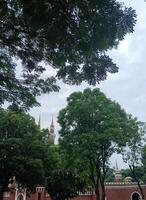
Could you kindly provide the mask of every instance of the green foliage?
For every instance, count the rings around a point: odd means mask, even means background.
[[[122,169],[121,172],[123,180],[127,177],[132,177],[132,181],[135,182],[136,181],[135,178],[131,172],[132,171],[128,168],[129,169]],[[142,166],[138,166],[140,167],[136,167],[136,173],[140,180],[141,181],[145,180],[144,179],[144,171]]]
[[[45,168],[45,164],[49,158],[48,157],[48,147],[43,144],[38,138],[39,134],[39,128],[35,123],[34,119],[27,114],[20,112],[16,112],[5,110],[1,108],[0,111],[0,185],[2,190],[6,190],[10,179],[15,175],[17,182],[23,186],[21,187],[26,187],[31,190],[33,190],[37,184],[44,184]]]
[[[72,198],[77,196],[78,195],[78,191],[84,187],[83,183],[80,181],[80,177],[79,177],[72,173],[65,170],[59,169],[56,170],[55,169],[49,178],[48,177],[47,184],[48,191],[50,195],[53,200],[65,200],[67,198]]]
[[[142,163],[140,162],[142,147],[142,138],[143,132],[141,132],[141,127],[139,127],[139,123],[136,118],[132,120],[131,120],[130,126],[131,126],[132,133],[131,137],[128,142],[127,145],[128,146],[124,149],[123,154],[124,161],[127,162],[130,167],[138,166]],[[129,117],[132,119],[131,116]]]
[[[49,169],[48,175],[46,178],[46,188],[51,197],[52,200],[64,200],[70,198],[72,198],[78,195],[78,191],[82,191],[83,190],[85,186],[85,182],[84,182],[79,174],[75,173],[75,170],[71,170],[67,167],[66,162],[68,162],[64,159],[66,159],[65,154],[61,153],[60,148],[59,146],[55,147],[51,146],[52,150],[54,156],[52,160],[51,166],[53,166],[50,171],[50,165],[48,171]]]
[[[99,182],[105,194],[104,183],[107,172],[109,168],[109,159],[113,153],[123,147],[131,136],[132,130],[130,126],[133,121],[125,112],[120,106],[119,104],[109,99],[98,89],[90,90],[92,89],[86,89],[82,92],[76,92],[71,94],[67,100],[68,104],[67,104],[66,108],[62,109],[59,114],[58,121],[61,127],[60,134],[60,143],[62,147],[68,153],[70,157],[73,157],[72,162],[77,159],[81,160],[82,165],[86,170],[87,166],[90,173],[90,179],[94,188],[99,188]],[[97,197],[99,192],[100,191],[96,191]]]
[[[145,145],[142,150],[142,163],[144,175],[143,178],[143,179],[146,184],[146,145]]]
[[[39,129],[37,125],[35,123],[34,118],[30,117],[29,115],[22,112],[15,112],[7,110],[7,111],[1,108],[0,109],[0,137],[2,140],[6,139],[10,137],[19,138],[24,138],[29,135],[29,136],[33,138],[34,137],[37,135],[39,135]]]
[[[64,200],[69,197],[73,197],[77,195],[78,190],[82,190],[85,185],[81,177],[74,171],[68,170],[65,164],[65,160],[63,152],[61,152],[59,146],[55,146],[50,144],[48,139],[49,133],[48,129],[40,129],[35,123],[34,119],[29,115],[25,113],[19,111],[5,110],[1,108],[0,111],[0,196],[2,192],[8,189],[8,184],[10,180],[14,175],[19,185],[26,188],[31,191],[33,191],[37,185],[45,186],[51,196],[55,200]]]
[[[127,177],[132,177],[133,179],[131,172],[132,171],[128,168],[126,169],[121,169],[122,178],[123,180]]]
[[[49,129],[41,129],[40,134],[40,139],[44,144],[48,144],[49,142],[49,136],[50,132],[49,134]]]
[[[58,86],[56,86],[56,78],[51,76],[47,77],[41,75],[45,70],[43,63],[57,69],[57,78],[71,84],[80,84],[83,80],[94,85],[98,82],[106,79],[108,73],[114,73],[118,71],[118,68],[112,61],[106,53],[107,50],[117,47],[118,43],[122,40],[126,34],[132,32],[136,21],[136,16],[135,12],[132,8],[128,8],[115,0],[82,1],[64,0],[57,0],[53,1],[47,0],[42,1],[22,0],[15,1],[5,0],[0,0],[0,7],[0,87],[1,92],[0,99],[0,104],[3,104],[6,99],[9,103],[13,103],[24,109],[27,109],[38,104],[35,97],[40,95],[42,93],[47,93],[53,91],[58,91]],[[15,69],[19,66],[19,70]]]
[[[141,166],[141,158],[143,142],[143,135],[145,132],[144,124],[142,122],[138,122],[136,118],[131,121],[132,122],[131,125],[132,132],[131,137],[127,143],[126,147],[122,153],[123,155],[124,160],[129,166],[131,173],[132,176],[135,182],[137,182],[137,184],[141,193],[142,199],[144,199],[144,194],[143,190],[141,186],[141,175],[138,171],[137,169]]]
[[[108,172],[107,173],[105,178],[105,182],[115,182],[115,174],[114,176],[115,170],[113,168],[109,168]]]

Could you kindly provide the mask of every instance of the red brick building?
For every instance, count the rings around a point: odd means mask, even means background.
[[[107,183],[105,184],[106,192],[106,200],[140,200],[141,198],[140,192],[138,188],[137,184],[132,182],[130,177],[127,177],[122,183],[122,177],[119,169],[117,164],[116,162],[115,177],[115,182],[111,183]],[[17,184],[15,184],[15,180],[14,180],[12,185],[9,185],[9,188],[13,188],[13,190],[6,192],[3,195],[3,200],[51,200],[50,196],[49,195],[46,191],[44,187],[37,187],[35,193],[30,194],[30,196],[27,196],[26,193],[26,189],[20,188],[17,187]],[[80,192],[78,197],[72,198],[75,200],[96,200],[94,189],[93,191],[89,191],[84,194],[81,193]],[[50,130],[50,141],[53,145],[54,144],[55,138],[54,129],[53,118],[51,123]],[[142,188],[146,199],[146,185],[142,184]],[[40,124],[40,119],[39,121],[39,126]]]
[[[140,192],[137,185],[134,183],[126,183],[122,182],[124,183],[110,183],[106,184],[106,190],[107,200],[139,200],[141,196],[140,197]],[[18,188],[11,192],[5,192],[3,198],[5,200],[51,200],[48,193],[46,192],[44,187],[37,187],[36,190],[36,192],[32,194],[28,197],[26,195],[26,189]],[[74,198],[74,200],[96,200],[94,191],[90,191],[82,195],[80,192],[79,196]],[[145,197],[146,197],[146,185],[142,185]]]
[[[107,183],[105,184],[106,192],[106,200],[140,200],[141,198],[140,191],[138,188],[137,184],[131,181],[131,177],[127,177],[124,181],[121,181],[122,179],[120,172],[117,165],[116,164],[115,177],[115,182],[111,183]],[[31,194],[30,194],[29,198],[26,194],[26,189],[20,188],[18,188],[16,183],[15,182],[15,178],[12,185],[9,185],[9,188],[13,188],[11,191],[7,192],[5,192],[3,196],[3,200],[51,200],[51,199],[44,187],[38,187],[36,188],[36,192]],[[83,193],[79,193],[79,196],[74,198],[74,200],[96,200],[94,190],[90,190],[84,194]],[[145,196],[146,198],[146,185],[143,184],[141,185]]]

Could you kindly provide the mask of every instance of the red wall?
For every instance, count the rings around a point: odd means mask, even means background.
[[[79,196],[73,199],[74,200],[94,200],[94,196],[92,195],[82,195],[80,196]]]
[[[131,200],[131,194],[134,192],[138,192],[140,195],[140,192],[137,186],[135,185],[131,186],[133,185],[128,185],[126,186],[107,186],[106,191],[107,196],[107,200]],[[146,186],[143,186],[143,190],[146,198]]]
[[[134,192],[138,192],[140,195],[140,192],[137,186],[138,185],[124,185],[120,184],[122,185],[112,185],[106,186],[106,188],[107,200],[131,200],[131,194]],[[38,192],[31,194],[28,198],[27,196],[27,200],[51,200],[49,196],[46,194],[45,190],[41,191],[36,191]],[[95,193],[94,195],[91,191],[89,194],[83,195],[83,194],[77,197],[73,198],[73,200],[95,200]],[[4,197],[4,199],[2,200],[14,200],[15,198],[15,193],[11,193],[10,197]],[[146,196],[146,185],[144,185],[142,187],[144,192],[145,198]]]

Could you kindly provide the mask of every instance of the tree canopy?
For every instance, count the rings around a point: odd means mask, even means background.
[[[38,138],[40,133],[39,128],[35,123],[34,119],[29,115],[22,112],[16,112],[5,110],[1,108],[0,111],[0,195],[8,189],[8,185],[10,180],[14,176],[19,184],[23,187],[25,187],[29,190],[33,190],[38,184],[44,184],[45,171],[46,167],[46,163],[50,162],[49,152],[49,148],[42,143]]]
[[[122,40],[126,34],[132,32],[136,21],[136,15],[134,10],[123,5],[115,0],[100,0],[96,1],[86,0],[79,1],[73,0],[53,0],[55,1],[45,0],[41,1],[35,0],[20,0],[16,1],[2,0],[0,2],[0,66],[0,105],[6,101],[16,104],[24,109],[37,105],[36,97],[43,93],[47,93],[53,91],[58,91],[59,88],[56,84],[56,78],[61,79],[65,82],[71,84],[80,84],[83,80],[94,85],[100,81],[106,79],[108,73],[114,73],[118,71],[118,68],[112,61],[106,53],[110,49],[117,47],[118,43]],[[42,62],[56,69],[57,73],[56,77],[43,75],[45,68]],[[46,67],[49,72],[50,68]]]
[[[136,174],[133,175],[130,169],[128,168],[124,169],[121,169],[122,178],[123,180],[127,177],[131,177],[132,178],[132,182],[136,182],[135,177],[134,175]],[[141,166],[138,166],[135,168],[135,172],[138,177],[139,177],[141,182],[145,181],[144,180],[144,172],[142,164]]]
[[[0,107],[0,200],[2,200],[2,196],[3,192],[8,190],[9,183],[11,183],[14,176],[19,186],[27,188],[27,191],[34,191],[35,187],[39,185],[45,186],[50,195],[53,200],[64,200],[67,198],[77,196],[77,191],[83,189],[84,183],[78,174],[73,171],[67,169],[64,164],[65,160],[63,152],[61,153],[59,146],[52,145],[49,140],[49,129],[44,129],[40,130],[40,127],[36,125],[35,121],[30,115],[23,112],[18,112],[10,110],[5,110]]]
[[[145,144],[142,150],[142,163],[143,171],[144,175],[143,173],[143,179],[146,184],[146,146]]]
[[[132,133],[131,137],[127,143],[127,144],[122,154],[123,154],[124,161],[127,163],[131,172],[131,176],[132,176],[135,182],[137,182],[137,184],[141,193],[142,199],[144,199],[144,194],[143,190],[141,186],[141,177],[142,179],[141,170],[141,160],[142,156],[143,142],[145,130],[145,123],[139,122],[138,123],[137,119],[134,119],[132,124],[131,125]],[[138,171],[139,169],[139,173]]]
[[[58,121],[61,127],[60,134],[60,144],[72,159],[71,166],[76,160],[76,159],[80,160],[84,169],[88,168],[90,181],[95,189],[96,199],[98,200],[100,195],[99,186],[101,187],[102,191],[102,200],[105,200],[105,191],[104,184],[109,167],[109,159],[114,152],[118,151],[121,147],[125,146],[128,141],[132,136],[132,130],[131,125],[134,124],[136,125],[134,120],[121,108],[119,104],[109,99],[98,89],[86,89],[82,92],[76,92],[71,94],[67,100],[67,104],[66,108],[62,109],[59,114]]]
[[[79,191],[83,191],[85,187],[86,183],[78,173],[73,169],[68,168],[66,164],[66,157],[62,151],[61,152],[60,146],[56,145],[58,146],[52,146],[53,154],[53,162],[50,164],[54,166],[53,167],[50,171],[50,165],[48,169],[49,171],[48,175],[46,178],[46,188],[52,200],[64,200],[70,198],[76,197],[77,196]]]

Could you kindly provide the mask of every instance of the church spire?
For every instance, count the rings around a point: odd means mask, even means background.
[[[53,117],[52,115],[52,119],[50,127],[50,132],[49,136],[50,134],[49,139],[52,144],[56,143],[55,142],[55,137],[54,126]]]
[[[52,117],[51,126],[54,127],[53,116]]]
[[[119,183],[122,181],[122,176],[118,166],[117,160],[116,160],[115,173],[115,180],[118,184]]]
[[[115,166],[116,171],[120,171],[119,170],[118,164],[116,159],[116,168]]]
[[[39,116],[38,125],[41,130],[41,113]]]

